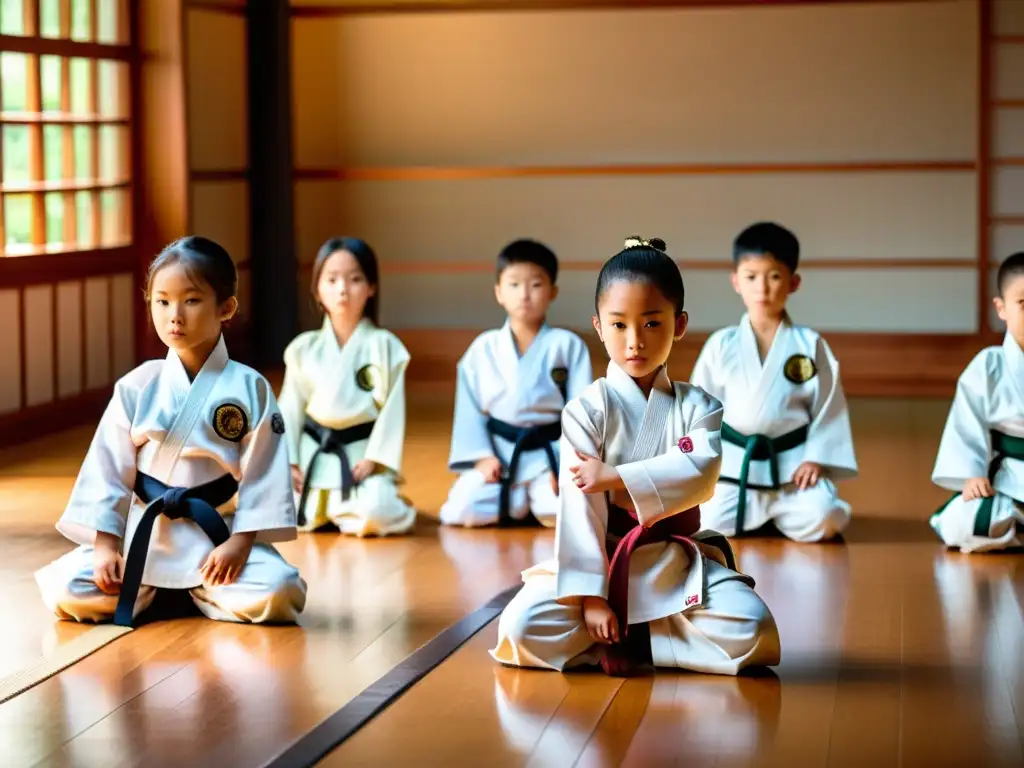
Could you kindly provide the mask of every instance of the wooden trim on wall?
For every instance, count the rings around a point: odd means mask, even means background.
[[[234,6],[216,2],[213,0],[186,0],[187,10],[195,10],[234,16],[246,17],[247,13],[247,9],[245,5],[238,5]]]
[[[952,397],[957,379],[971,359],[986,345],[1000,343],[996,334],[931,335],[822,332],[840,363],[843,384],[848,397]],[[407,329],[394,331],[412,355],[407,375],[412,389],[419,385],[453,385],[457,362],[480,329]],[[669,364],[670,373],[676,380],[686,380],[709,333],[688,333],[673,349]],[[590,346],[595,376],[602,376],[607,366],[607,357],[594,332],[577,330]]]
[[[960,160],[880,161],[760,163],[693,163],[508,166],[440,166],[346,167],[295,168],[293,174],[295,181],[414,181],[469,180],[535,177],[645,176],[796,174],[930,172],[977,171],[977,159]]]
[[[44,256],[0,257],[0,282],[6,286],[21,286],[47,284],[70,280],[76,280],[116,273],[133,272],[137,258],[135,247],[124,247],[48,254]]]
[[[984,0],[977,2],[978,14],[978,56],[977,109],[977,209],[978,223],[977,233],[978,303],[978,333],[982,334],[989,330],[989,270],[992,220],[991,213],[991,171],[992,113],[994,109],[992,101],[992,72],[994,49],[992,44],[993,32],[992,4]]]
[[[382,0],[382,2],[341,5],[313,5],[291,6],[292,18],[324,18],[363,15],[491,12],[647,10],[747,7],[767,8],[789,6],[890,4],[901,0],[505,0],[501,2],[482,0],[408,0],[401,2]],[[937,0],[902,0],[903,2],[934,2]]]
[[[55,397],[54,401],[27,407],[19,411],[0,415],[0,448],[18,445],[42,437],[60,432],[77,425],[97,422],[111,397],[113,392],[113,384],[84,392],[62,399]]]

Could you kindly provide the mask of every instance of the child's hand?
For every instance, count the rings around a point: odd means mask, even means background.
[[[376,470],[377,465],[373,460],[363,459],[358,462],[353,466],[352,471],[353,480],[357,484],[361,482]]]
[[[988,478],[985,477],[969,478],[964,484],[962,495],[963,501],[970,501],[975,499],[992,497],[994,495],[994,491]]]
[[[111,595],[119,594],[124,568],[124,560],[119,551],[119,539],[114,535],[102,532],[97,532],[93,556],[93,578],[98,588],[106,594]]]
[[[605,598],[588,596],[583,599],[583,611],[584,621],[589,633],[594,641],[607,644],[619,642],[619,629],[616,617]]]
[[[200,570],[204,586],[208,587],[231,584],[236,580],[246,563],[256,537],[256,532],[235,533],[225,542],[214,549],[208,556]]]
[[[581,464],[570,467],[573,477],[574,484],[583,492],[589,494],[624,488],[620,475],[615,468],[594,457],[588,456],[576,451],[577,457],[581,460]]]
[[[296,493],[301,493],[303,484],[303,473],[299,466],[295,465],[291,465],[291,475],[293,487]]]
[[[793,483],[801,490],[805,490],[816,485],[818,481],[823,474],[823,467],[819,464],[812,462],[803,462],[797,469],[793,476]]]
[[[476,462],[475,467],[476,471],[483,475],[486,483],[496,483],[500,478],[502,467],[500,460],[495,457],[490,457]]]

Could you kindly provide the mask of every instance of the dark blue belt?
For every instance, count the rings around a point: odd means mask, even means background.
[[[347,500],[351,490],[355,485],[350,464],[344,446],[370,438],[375,422],[368,422],[343,429],[331,429],[320,424],[310,417],[306,416],[303,429],[304,433],[317,441],[318,447],[308,462],[303,479],[303,485],[297,512],[298,526],[305,526],[305,507],[311,487],[309,481],[313,470],[320,456],[325,453],[337,457],[340,463],[341,489],[342,500]]]
[[[114,616],[114,625],[133,626],[134,610],[146,563],[153,526],[158,516],[163,515],[171,519],[189,519],[196,523],[217,547],[227,541],[231,534],[226,523],[216,508],[228,502],[238,490],[237,481],[228,473],[210,482],[191,488],[171,487],[141,472],[137,472],[134,493],[147,505],[136,528],[129,548],[125,555],[124,571],[117,605]]]
[[[510,514],[510,500],[511,488],[515,481],[520,457],[523,452],[544,450],[547,455],[549,467],[556,478],[558,477],[558,462],[550,444],[561,437],[561,422],[557,421],[542,425],[527,427],[521,427],[504,422],[490,416],[487,421],[487,429],[492,438],[496,436],[514,444],[512,455],[501,479],[501,487],[499,503],[499,526],[508,527],[536,522],[530,514],[522,521],[515,520]]]

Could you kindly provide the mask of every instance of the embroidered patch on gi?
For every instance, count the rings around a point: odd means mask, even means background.
[[[805,383],[813,378],[817,373],[817,369],[812,359],[804,355],[794,354],[786,360],[783,370],[785,377],[791,382],[795,384],[800,384]]]
[[[698,601],[698,594],[694,594],[687,597],[685,604],[687,607],[696,604]]]
[[[279,413],[273,413],[271,420],[271,428],[273,433],[280,435],[285,433],[285,424],[282,415]]]
[[[684,453],[689,453],[693,451],[693,443],[691,438],[687,437],[682,437],[678,442],[678,446],[680,450]]]
[[[378,369],[374,366],[368,364],[359,369],[356,375],[356,382],[360,389],[367,392],[371,392],[378,384],[380,380],[380,375]]]
[[[240,406],[230,403],[225,403],[216,408],[213,415],[213,426],[216,433],[219,437],[232,442],[239,442],[248,430],[248,418]]]
[[[551,370],[551,378],[556,384],[561,385],[567,382],[568,376],[568,369],[564,367],[556,367]]]

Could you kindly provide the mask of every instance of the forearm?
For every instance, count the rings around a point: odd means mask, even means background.
[[[97,531],[95,536],[94,549],[99,550],[118,552],[120,548],[121,538],[113,534],[102,531]]]

